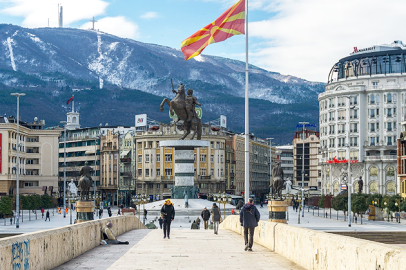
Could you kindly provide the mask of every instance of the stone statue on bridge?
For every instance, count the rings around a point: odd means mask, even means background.
[[[287,181],[285,183],[286,193],[289,194],[291,193],[291,189],[292,183],[290,179],[291,178],[287,178]]]
[[[92,185],[92,180],[91,173],[93,170],[93,168],[89,166],[87,161],[86,161],[84,166],[81,168],[80,173],[81,177],[79,181],[78,186],[80,188],[81,194],[81,200],[89,200],[89,192],[90,188]]]
[[[362,176],[360,176],[358,182],[358,192],[361,193],[362,193],[364,182],[363,184]]]
[[[284,175],[283,170],[280,165],[280,163],[276,163],[278,164],[272,169],[272,177],[273,175],[272,184],[272,194],[274,199],[278,199],[278,198],[282,199],[282,195],[281,193],[284,183],[283,177]]]

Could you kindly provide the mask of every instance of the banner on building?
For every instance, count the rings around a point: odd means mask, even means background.
[[[139,114],[141,115],[136,115],[135,118],[135,127],[143,127],[147,125],[147,114]]]
[[[228,128],[227,127],[227,117],[223,115],[220,115],[220,127]]]
[[[2,173],[2,135],[0,132],[0,173]]]

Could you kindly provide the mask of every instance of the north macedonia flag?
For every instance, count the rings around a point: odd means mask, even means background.
[[[181,50],[185,56],[185,60],[188,60],[198,55],[210,44],[223,41],[235,35],[245,34],[244,28],[245,16],[245,0],[240,0],[221,15],[220,17],[210,24],[206,26],[188,38],[184,40],[181,44]]]

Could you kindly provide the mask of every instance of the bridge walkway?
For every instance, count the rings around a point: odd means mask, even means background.
[[[156,230],[134,230],[117,237],[121,241],[129,241],[130,245],[101,245],[56,268],[57,270],[84,269],[88,270],[95,269],[165,269],[217,269],[222,266],[228,269],[254,269],[301,270],[305,269],[288,260],[284,257],[264,247],[254,243],[253,252],[244,251],[243,237],[231,231],[225,230],[219,230],[219,235],[214,235],[212,230],[171,229],[171,239],[163,239],[162,229]]]

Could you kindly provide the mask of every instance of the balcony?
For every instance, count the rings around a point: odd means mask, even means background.
[[[130,172],[120,172],[120,176],[127,177],[132,177],[132,173]]]
[[[173,180],[173,176],[161,176],[161,180]]]
[[[202,180],[210,180],[211,179],[211,175],[207,175],[209,176],[199,176],[199,179]]]
[[[127,163],[131,162],[131,158],[120,158],[120,162]]]
[[[372,161],[387,160],[396,161],[397,157],[398,156],[392,155],[385,155],[381,156],[364,156],[364,160],[367,161]]]

